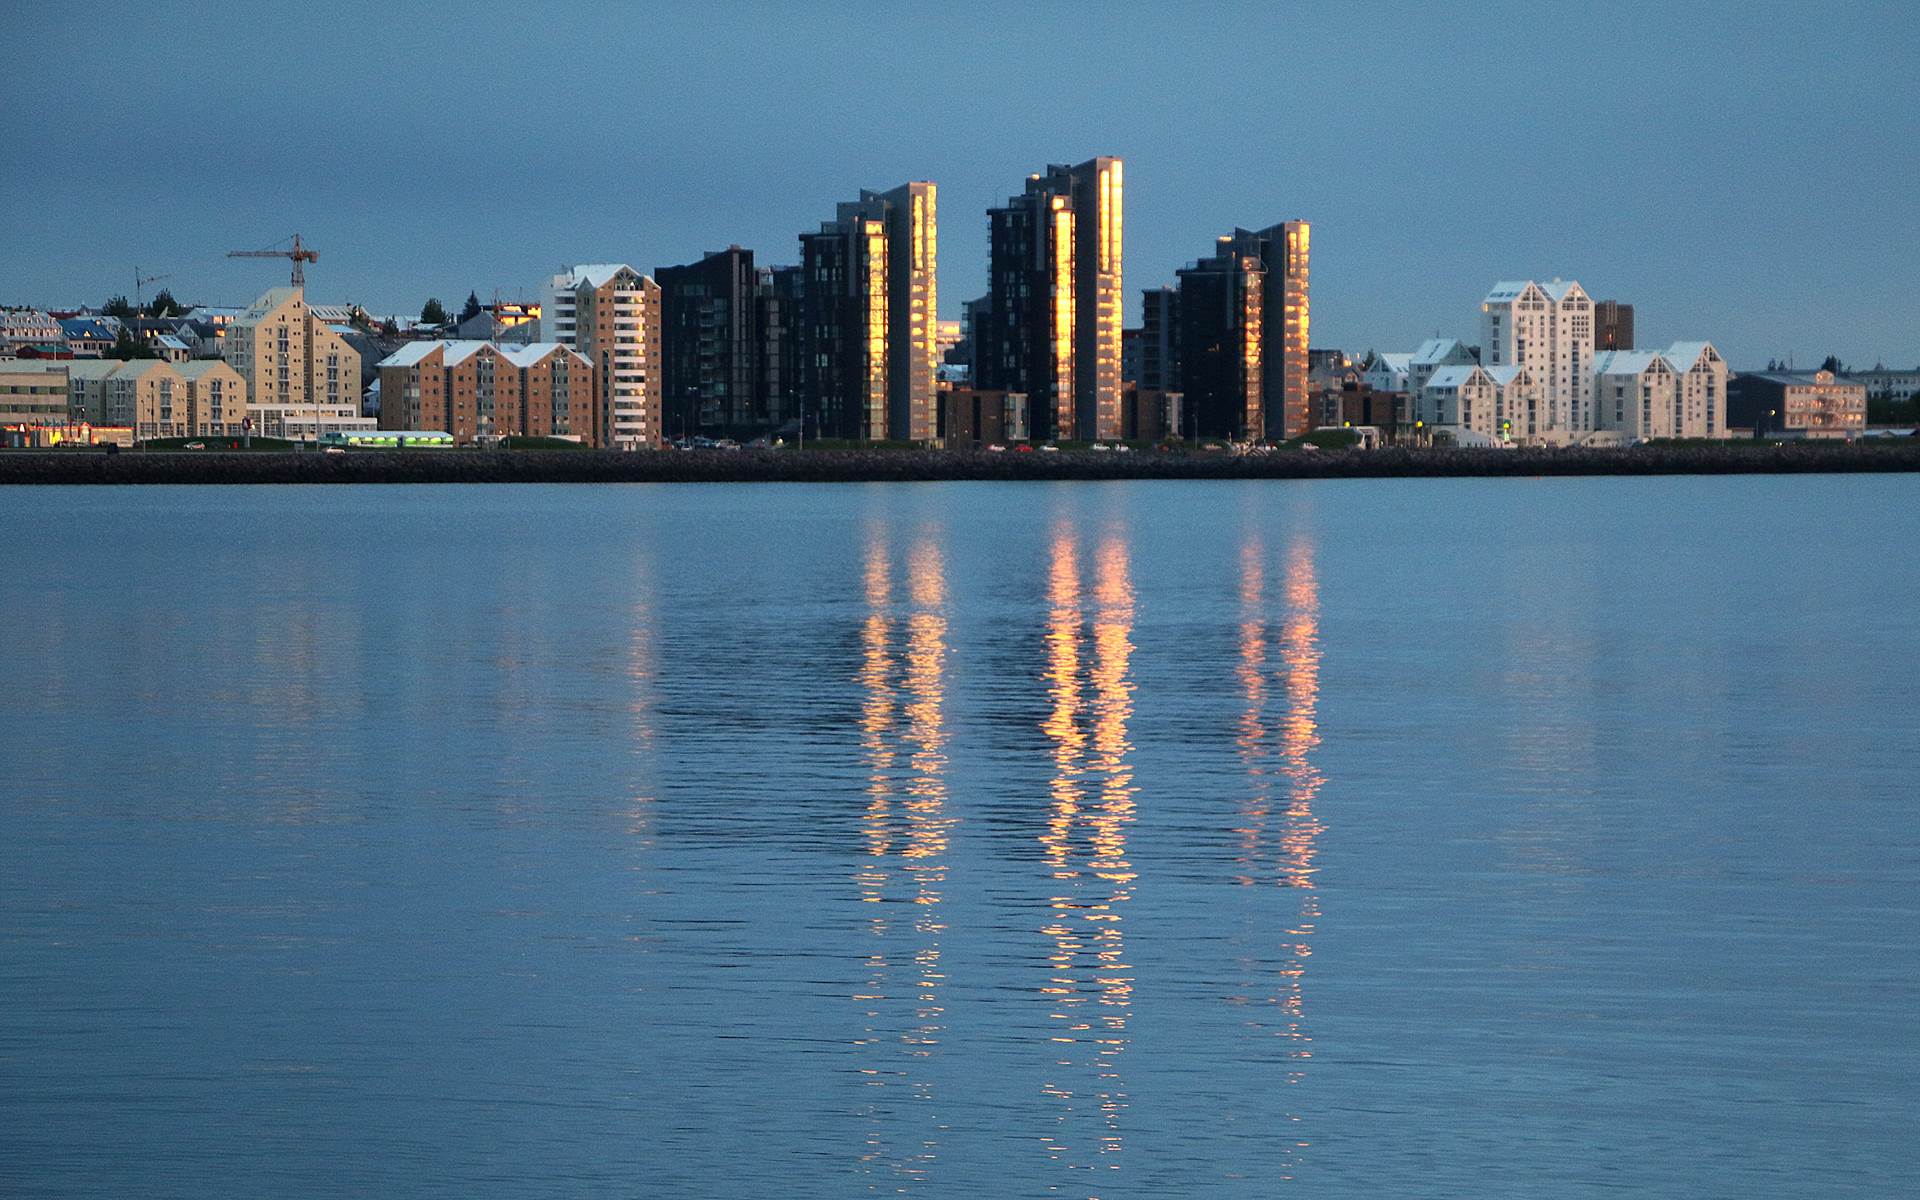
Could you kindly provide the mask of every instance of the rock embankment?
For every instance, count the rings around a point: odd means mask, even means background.
[[[618,483],[667,482],[840,482],[981,480],[1272,479],[1865,472],[1920,471],[1920,437],[1841,445],[1728,443],[1720,446],[1644,446],[1627,449],[1509,450],[1392,448],[1370,451],[1284,451],[1245,457],[1208,453],[1040,453],[882,450],[641,452],[557,451],[353,451],[343,454],[289,453],[20,451],[0,452],[0,484]]]

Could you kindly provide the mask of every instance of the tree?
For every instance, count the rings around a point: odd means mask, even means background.
[[[149,359],[157,357],[156,353],[143,338],[136,337],[129,327],[122,325],[110,356],[123,361],[138,359]]]
[[[161,289],[147,306],[146,313],[149,317],[158,318],[180,315],[185,311],[168,289]]]
[[[124,295],[118,295],[109,299],[101,309],[104,315],[120,318],[130,318],[136,316],[133,306]]]
[[[353,327],[362,331],[372,333],[375,327],[369,315],[359,305],[354,305],[350,308],[349,321]]]
[[[393,339],[400,337],[400,331],[393,317],[389,316],[381,323],[380,332],[381,337]]]
[[[470,320],[481,313],[481,306],[476,293],[471,292],[460,313],[459,321],[463,323]]]
[[[1829,372],[1837,376],[1845,373],[1845,366],[1837,356],[1829,354],[1823,361],[1820,368],[1821,371]]]
[[[420,321],[425,324],[438,325],[447,323],[448,316],[442,303],[436,298],[430,298],[424,305],[420,315]]]

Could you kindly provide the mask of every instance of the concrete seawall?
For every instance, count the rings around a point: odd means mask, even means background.
[[[842,482],[966,480],[1273,479],[1781,473],[1920,471],[1920,437],[1848,445],[1731,443],[1723,446],[1646,446],[1629,449],[1521,450],[1401,449],[1319,452],[1289,451],[1246,457],[1207,453],[997,453],[929,451],[714,451],[622,453],[589,451],[352,451],[344,454],[180,452],[13,451],[0,453],[0,484],[556,483],[727,482]]]

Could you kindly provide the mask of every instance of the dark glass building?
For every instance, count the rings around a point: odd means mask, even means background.
[[[1179,358],[1188,429],[1181,431],[1202,438],[1260,439],[1266,436],[1264,355],[1268,332],[1264,318],[1268,271],[1260,257],[1232,238],[1221,238],[1216,254],[1178,272]]]
[[[761,339],[757,329],[759,277],[754,267],[753,252],[735,245],[706,255],[696,263],[661,268],[654,273],[661,290],[663,394],[663,417],[670,436],[684,436],[699,431],[744,433],[766,426],[769,417],[762,407],[758,360]]]

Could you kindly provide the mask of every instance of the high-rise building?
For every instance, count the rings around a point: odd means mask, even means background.
[[[552,277],[541,300],[542,339],[572,349],[594,365],[596,407],[590,429],[573,431],[589,444],[622,449],[658,448],[665,436],[661,403],[661,290],[657,282],[624,263],[573,266]]]
[[[756,409],[770,428],[782,428],[797,421],[801,410],[804,376],[804,363],[800,332],[802,314],[803,270],[799,265],[760,269],[756,294],[759,347],[756,360]]]
[[[1216,254],[1179,271],[1179,359],[1189,432],[1197,436],[1257,440],[1266,436],[1264,353],[1269,339],[1264,310],[1268,272],[1261,257],[1232,238],[1220,238]]]
[[[989,213],[991,286],[986,337],[975,339],[976,385],[1027,395],[1030,412],[1029,427],[1033,437],[1099,440],[1121,437],[1121,357],[1124,178],[1121,159],[1101,156],[1076,166],[1051,165],[1045,175],[1029,176],[1025,191]]]
[[[675,434],[690,434],[701,429],[717,432],[739,432],[764,424],[764,414],[757,411],[759,284],[752,251],[732,244],[723,250],[706,253],[697,263],[658,268],[654,276],[660,285],[664,368],[664,411]]]
[[[270,289],[233,320],[220,344],[222,355],[246,383],[252,430],[267,437],[303,438],[334,430],[364,428],[371,424],[361,418],[361,357],[343,335],[306,304],[303,288],[289,286]]]
[[[932,182],[911,182],[886,192],[861,191],[859,200],[838,204],[834,221],[823,223],[818,231],[802,235],[801,336],[805,347],[807,400],[823,435],[853,439],[929,440],[937,436],[937,188]]]
[[[1310,385],[1310,225],[1292,220],[1257,231],[1238,229],[1217,241],[1215,254],[1180,272],[1178,380],[1200,437],[1275,438],[1300,437],[1315,425]]]
[[[1630,350],[1634,348],[1634,307],[1611,300],[1593,302],[1594,348],[1596,353],[1612,350]]]
[[[1174,288],[1160,287],[1143,290],[1139,348],[1138,378],[1133,381],[1142,389],[1169,391],[1180,387],[1179,345],[1179,294]]]
[[[1544,284],[1527,281],[1504,281],[1496,284],[1482,302],[1482,362],[1488,366],[1516,365],[1528,367],[1536,384],[1542,387],[1548,409],[1545,429],[1573,436],[1595,429],[1592,405],[1592,367],[1594,352],[1593,304],[1577,282],[1557,280]]]
[[[1275,440],[1302,436],[1314,426],[1309,379],[1309,352],[1311,332],[1310,293],[1310,223],[1296,219],[1253,231],[1235,228],[1229,243],[1236,252],[1257,256],[1265,266],[1263,366],[1263,407],[1265,414],[1265,436]]]

